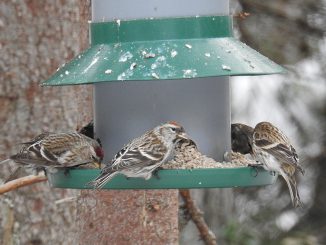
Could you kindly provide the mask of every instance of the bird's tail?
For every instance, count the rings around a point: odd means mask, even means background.
[[[9,158],[7,159],[6,159],[0,162],[0,166],[2,164],[4,164],[8,162],[12,161],[13,160]]]
[[[113,172],[112,172],[107,171],[103,172],[94,180],[88,183],[87,185],[92,187],[96,189],[100,189],[101,188],[115,176],[115,175],[119,173],[115,171]]]
[[[11,172],[9,176],[5,178],[4,183],[6,183],[10,181],[18,178],[19,174],[21,174],[22,170],[22,168],[23,167],[19,166],[18,167],[14,169],[15,170]]]
[[[305,174],[305,170],[298,164],[296,165],[296,169],[298,169],[301,173],[303,176]]]
[[[287,175],[287,174],[282,171],[281,170],[281,174],[284,179],[286,182],[289,190],[292,203],[295,208],[298,207],[302,207],[303,205],[300,199],[299,193],[298,191],[296,182],[294,174],[293,176],[291,176]]]
[[[289,179],[292,185],[294,193],[294,201],[293,203],[294,207],[303,207],[303,203],[301,201],[298,190],[296,180],[295,181],[295,177],[294,175],[289,178]]]

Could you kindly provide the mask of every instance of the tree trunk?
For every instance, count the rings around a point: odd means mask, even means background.
[[[0,15],[0,47],[1,51],[0,70],[1,81],[0,86],[0,130],[1,134],[0,157],[5,158],[19,150],[18,142],[24,142],[45,130],[57,132],[77,129],[92,119],[92,86],[39,87],[39,83],[47,79],[60,66],[87,47],[88,21],[90,17],[90,1],[59,1],[42,1],[30,0],[14,2],[5,0],[1,2]],[[85,191],[57,189],[50,189],[47,183],[40,183],[5,194],[0,200],[0,223],[4,229],[0,229],[0,244],[76,244],[77,239],[83,244],[177,244],[177,191]],[[0,165],[0,178],[4,180],[15,166],[11,164]],[[77,202],[63,202],[56,204],[56,200],[63,199],[72,196],[80,196]]]
[[[91,119],[91,86],[67,87],[40,87],[39,83],[49,77],[57,68],[80,52],[88,44],[87,33],[87,24],[90,2],[70,1],[43,1],[30,0],[22,1],[15,1],[3,0],[0,6],[0,47],[1,51],[0,68],[0,133],[1,137],[0,152],[0,159],[5,159],[19,150],[19,143],[26,141],[45,130],[57,132],[62,131],[73,130],[78,126],[83,125]],[[68,202],[56,205],[55,200],[78,195],[79,191],[58,189],[51,189],[48,183],[44,182],[16,190],[0,197],[0,244],[39,244],[75,244],[75,223],[76,203]],[[1,164],[0,169],[0,176],[1,180],[8,178],[9,171],[16,167],[12,164]]]
[[[114,190],[106,191],[107,190],[95,191],[83,191],[78,202],[78,216],[79,244],[90,244],[131,245],[172,244],[178,244],[178,218],[177,214],[178,210],[178,192],[174,190],[129,190],[118,191]]]

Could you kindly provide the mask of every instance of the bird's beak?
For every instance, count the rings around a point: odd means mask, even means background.
[[[177,137],[177,138],[181,139],[188,140],[190,139],[188,135],[185,133],[180,133],[182,134],[178,134]]]

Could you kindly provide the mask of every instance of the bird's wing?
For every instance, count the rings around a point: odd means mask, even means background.
[[[46,158],[42,157],[42,154],[38,152],[36,153],[33,151],[26,151],[26,150],[12,156],[9,158],[16,162],[21,164],[26,165],[32,164],[45,166],[47,165],[51,165],[51,162],[53,161],[48,161]]]
[[[39,141],[52,134],[51,132],[44,132],[40,134],[31,140],[26,142],[22,142],[21,144],[26,145],[30,145],[36,143],[38,141]]]
[[[140,168],[152,165],[156,163],[161,162],[164,158],[167,148],[160,146],[157,142],[153,144],[149,149],[145,144],[134,144],[136,145],[131,144],[124,147],[120,152],[116,154],[116,157],[114,158],[110,167],[115,170],[119,170],[127,168],[138,167]]]
[[[77,145],[72,149],[68,151],[67,151],[60,155],[60,160],[58,163],[59,166],[57,167],[74,167],[83,165],[95,162],[96,161],[92,159],[92,157],[87,154],[84,153],[88,151],[89,151],[89,146],[85,145]]]
[[[48,136],[52,134],[53,133],[48,132],[44,132],[34,138],[32,140],[20,143],[22,146],[20,150],[20,154],[21,153],[25,152],[28,147],[34,144]]]
[[[283,143],[277,142],[271,142],[270,140],[264,139],[255,139],[255,145],[263,150],[267,152],[276,158],[280,161],[285,163],[294,164],[296,165],[298,162],[298,157],[295,150],[292,145],[287,145]]]
[[[10,159],[14,160],[16,162],[23,164],[33,164],[47,166],[47,165],[51,166],[56,162],[57,158],[57,156],[52,153],[42,146],[42,145],[39,141],[33,144],[32,144],[25,148],[19,153],[10,157]]]
[[[57,134],[45,133],[38,136],[33,140],[29,142],[25,142],[25,144],[19,153],[11,157],[11,159],[17,162],[24,164],[33,164],[47,166],[55,166],[59,163],[58,159],[68,152],[74,150],[74,148],[79,146],[83,146],[83,138],[80,134],[74,133],[65,133]]]
[[[50,152],[55,155],[59,155],[67,151],[71,150],[78,145],[83,145],[87,143],[86,136],[84,136],[78,133],[61,133],[59,134],[54,134],[44,138],[38,142],[36,143],[40,143],[42,147],[43,147]]]

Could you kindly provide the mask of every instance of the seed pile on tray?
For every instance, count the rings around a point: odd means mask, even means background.
[[[213,159],[206,156],[201,153],[193,142],[181,144],[176,148],[175,157],[170,161],[162,166],[165,169],[183,169],[206,168],[228,168],[241,167],[245,167],[249,164],[255,164],[255,161],[249,159],[245,156],[240,153],[230,152],[226,153],[226,158],[229,162],[218,162]]]

